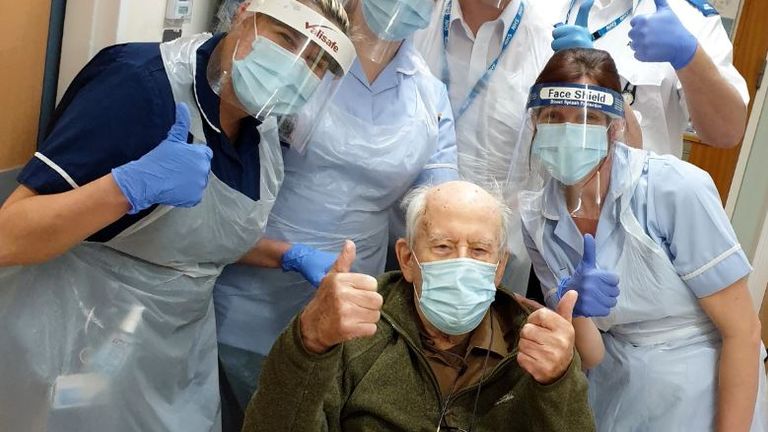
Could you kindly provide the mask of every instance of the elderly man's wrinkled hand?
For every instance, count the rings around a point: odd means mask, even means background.
[[[572,324],[573,308],[579,295],[574,291],[570,291],[563,296],[557,307],[557,312],[544,308],[537,309],[529,315],[527,322],[523,327],[520,334],[517,359],[520,366],[529,373],[540,384],[550,384],[558,380],[568,369],[573,359],[575,339],[575,331]]]
[[[363,337],[373,336],[376,332],[384,299],[377,291],[377,282],[375,278],[363,274],[349,273],[351,266],[355,259],[355,246],[353,242],[347,241],[333,267],[323,280],[315,295],[303,311],[299,319],[303,344],[307,351],[317,354],[323,353],[340,343]]]

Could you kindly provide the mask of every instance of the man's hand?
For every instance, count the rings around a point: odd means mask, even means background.
[[[357,338],[372,336],[376,333],[384,298],[377,292],[377,282],[375,278],[364,274],[348,273],[356,256],[355,244],[351,241],[347,241],[331,270],[322,281],[315,295],[303,311],[299,319],[302,338],[305,348],[312,353],[319,354],[326,352],[337,344]]]
[[[558,304],[556,312],[532,302],[526,302],[527,306],[533,306],[539,308],[529,315],[527,322],[523,327],[520,333],[517,359],[520,366],[526,371],[531,374],[536,381],[542,384],[550,384],[558,380],[568,369],[573,358],[575,338],[575,333],[572,323],[573,310],[579,293],[570,290],[563,297]]]

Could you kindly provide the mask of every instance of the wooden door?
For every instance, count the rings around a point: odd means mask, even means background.
[[[15,1],[5,0],[0,3],[0,26],[4,33],[0,41],[0,111],[0,171],[21,165],[29,159],[35,149],[38,129],[46,49],[50,14],[51,0],[31,0]]]
[[[744,2],[734,39],[734,65],[744,77],[747,83],[751,99],[749,107],[751,112],[752,101],[754,100],[768,50],[768,31],[766,31],[766,20],[768,16],[768,0],[743,0]],[[692,143],[689,161],[707,171],[713,178],[724,203],[727,199],[741,147],[740,145],[732,149],[716,149],[697,143]]]

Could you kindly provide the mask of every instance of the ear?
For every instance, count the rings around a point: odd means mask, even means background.
[[[499,262],[498,266],[496,270],[495,279],[495,286],[500,286],[503,276],[504,275],[509,258],[509,252],[504,252]]]
[[[395,245],[395,250],[401,271],[406,281],[413,284],[414,278],[414,272],[412,267],[413,263],[413,254],[405,239],[399,238]]]
[[[233,25],[231,26],[233,27],[241,22],[244,17],[247,8],[250,4],[252,0],[244,0],[237,8],[235,14],[232,21]]]

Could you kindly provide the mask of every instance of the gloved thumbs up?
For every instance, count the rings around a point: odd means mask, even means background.
[[[573,311],[573,316],[582,317],[595,317],[608,316],[611,310],[617,303],[617,298],[619,294],[619,278],[617,274],[597,268],[596,259],[596,247],[594,237],[587,233],[584,237],[584,253],[580,262],[573,275],[562,279],[557,289],[558,299],[564,299],[567,293],[572,290],[578,292],[578,299]]]
[[[582,3],[580,7],[575,21],[575,25],[585,28],[588,28],[588,22],[589,14],[595,0],[587,0]]]
[[[584,249],[582,259],[582,266],[585,268],[589,268],[593,269],[596,267],[595,248],[595,242],[594,238],[591,234],[587,234],[583,236],[583,247]]]
[[[553,41],[551,45],[553,51],[557,52],[564,49],[575,48],[593,48],[592,36],[588,29],[588,23],[589,13],[595,0],[586,0],[580,5],[575,24],[571,25],[567,24],[558,24],[553,31]]]
[[[677,70],[689,64],[697,51],[698,41],[682,24],[676,15],[669,7],[666,0],[655,0],[656,12],[646,15],[635,16],[630,23],[632,28],[629,33],[630,46],[635,52],[635,58],[644,62],[668,62]]]

